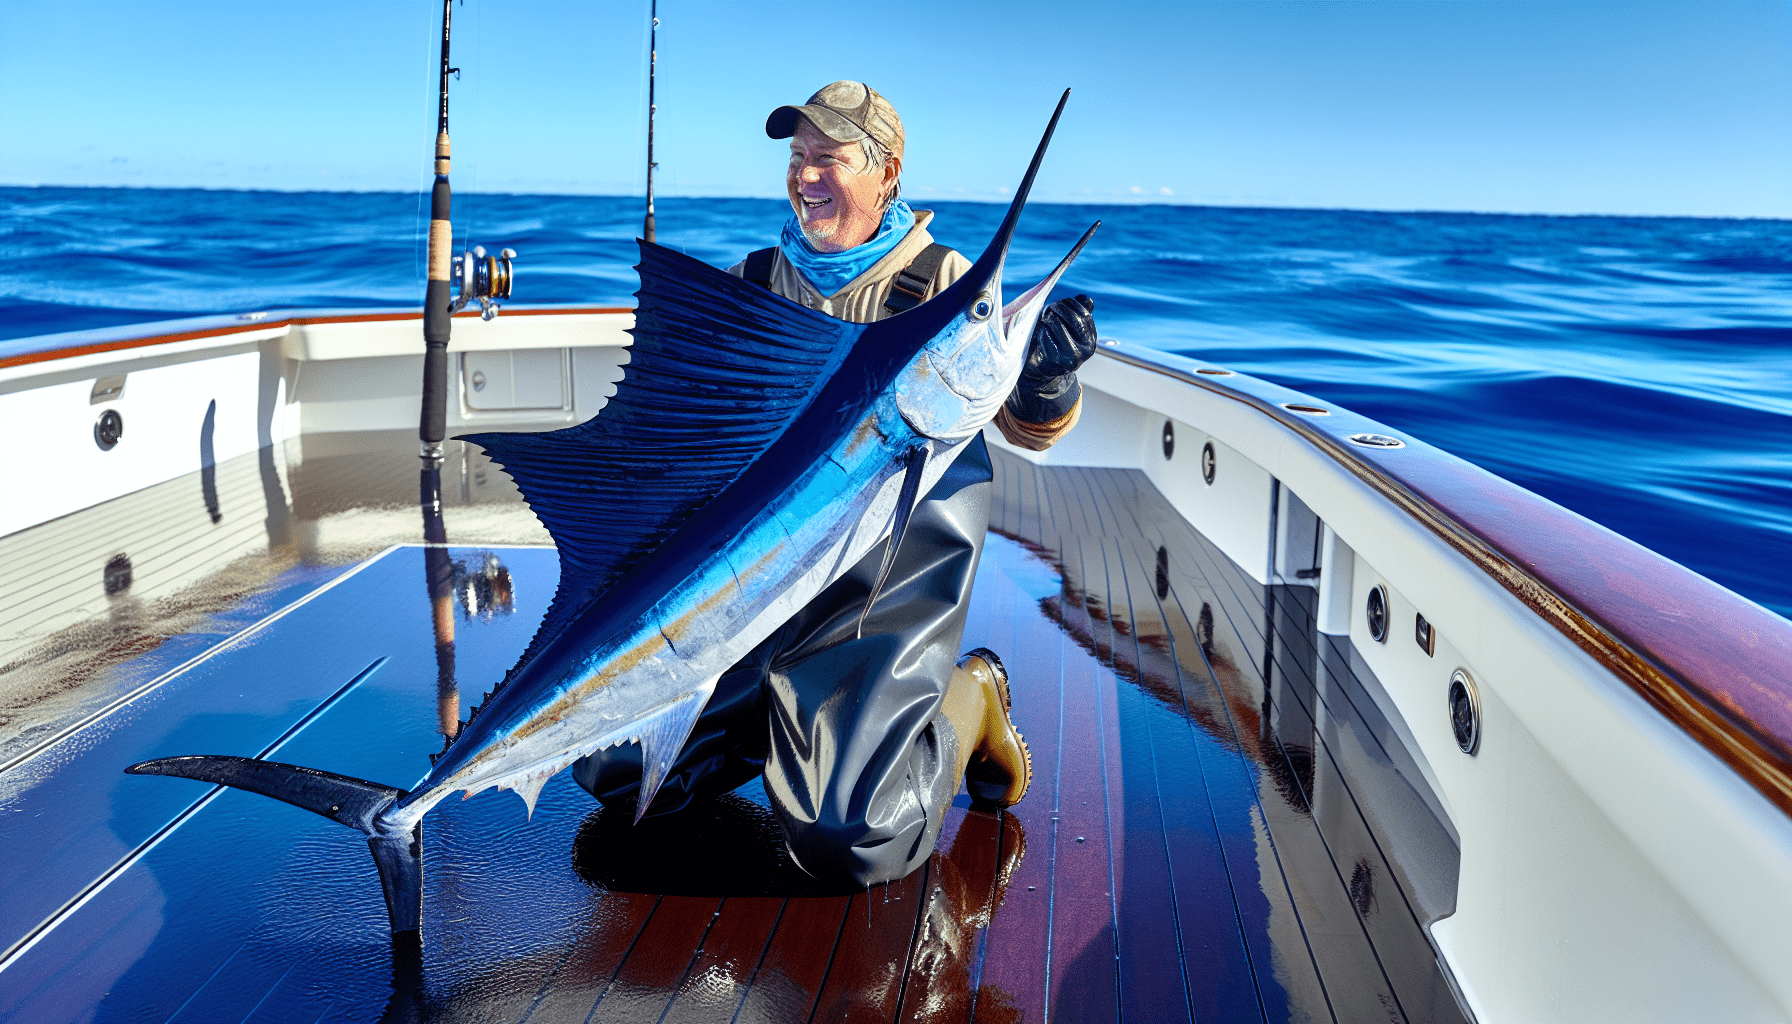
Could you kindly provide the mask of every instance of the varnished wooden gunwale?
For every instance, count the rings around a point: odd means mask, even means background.
[[[1652,551],[1468,462],[1408,437],[1399,449],[1362,448],[1347,441],[1349,435],[1366,429],[1398,433],[1356,417],[1319,421],[1216,377],[1192,371],[1195,364],[1178,356],[1132,348],[1103,347],[1106,357],[1247,405],[1296,433],[1454,548],[1730,767],[1785,813],[1792,814],[1792,627],[1783,618]]]
[[[266,331],[271,329],[324,324],[413,320],[422,321],[421,309],[356,311],[337,314],[312,314],[301,310],[253,321],[242,320],[235,316],[195,318],[206,326],[191,326],[183,330],[155,330],[156,324],[145,325],[146,334],[132,334],[100,341],[76,342],[63,346],[0,356],[0,369],[82,356],[150,347],[187,341]],[[632,307],[583,306],[523,307],[505,307],[504,316],[633,313]],[[480,315],[477,309],[467,309],[456,315],[462,318]],[[76,334],[107,333],[107,328]],[[175,322],[193,324],[193,319]]]

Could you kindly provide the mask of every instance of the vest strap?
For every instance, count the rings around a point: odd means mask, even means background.
[[[894,279],[884,306],[891,315],[908,311],[923,302],[946,258],[953,250],[948,246],[935,242],[928,246],[903,270]]]
[[[777,247],[769,247],[749,253],[745,259],[743,270],[743,279],[750,283],[769,289],[771,285],[771,275]]]
[[[902,271],[896,275],[884,306],[890,314],[902,313],[920,304],[930,290],[946,258],[954,250],[935,241],[928,246]],[[776,246],[750,252],[744,260],[743,280],[770,289]]]

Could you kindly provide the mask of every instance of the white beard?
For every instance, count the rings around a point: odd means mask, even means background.
[[[838,230],[839,226],[839,218],[833,218],[824,223],[811,222],[808,218],[799,215],[799,225],[802,233],[811,246],[821,250],[821,244],[831,239]]]

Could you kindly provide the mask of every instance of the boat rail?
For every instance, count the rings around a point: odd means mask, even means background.
[[[422,310],[416,306],[372,309],[299,309],[197,317],[47,335],[0,342],[0,370],[31,364],[232,335],[325,324],[422,320]],[[506,305],[504,317],[579,314],[631,314],[633,307],[582,305]],[[456,314],[457,319],[479,320],[479,309],[470,309]],[[419,334],[418,351],[423,347]]]
[[[1103,340],[1100,355],[1244,404],[1294,432],[1459,552],[1731,768],[1782,811],[1792,815],[1792,622],[1612,531],[1456,456],[1364,417],[1270,383],[1177,355]],[[1376,445],[1374,436],[1402,442],[1398,447]]]

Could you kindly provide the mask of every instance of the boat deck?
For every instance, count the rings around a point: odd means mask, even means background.
[[[81,719],[0,772],[0,949],[0,1021],[895,1021],[1448,1021],[1462,1018],[1419,922],[1436,916],[1455,844],[1413,780],[1415,770],[1370,695],[1376,685],[1344,640],[1315,633],[1312,587],[1259,585],[1178,517],[1137,472],[1037,467],[997,452],[997,498],[964,645],[994,648],[1011,669],[1016,720],[1031,745],[1036,776],[1027,799],[1000,817],[953,808],[934,857],[911,877],[866,891],[821,892],[786,859],[758,783],[669,823],[636,827],[601,812],[565,772],[549,783],[531,820],[503,794],[442,805],[426,822],[425,946],[393,955],[374,871],[360,835],[264,798],[183,780],[122,776],[124,764],[179,752],[252,754],[403,785],[423,774],[443,716],[464,708],[521,653],[553,590],[558,565],[551,547],[451,547],[468,572],[493,554],[514,580],[514,611],[459,616],[452,661],[439,670],[422,546],[397,547],[355,566]]]

